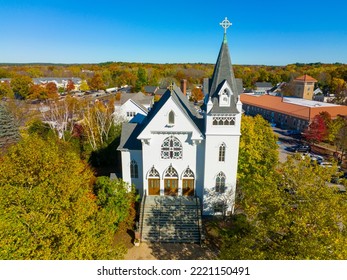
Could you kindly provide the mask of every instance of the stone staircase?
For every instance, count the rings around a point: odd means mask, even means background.
[[[199,199],[195,197],[165,196],[145,196],[141,204],[139,226],[139,230],[142,241],[157,242],[182,243],[200,243],[201,237],[201,211]]]

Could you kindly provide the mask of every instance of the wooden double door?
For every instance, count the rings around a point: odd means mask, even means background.
[[[150,178],[152,179],[148,179],[148,194],[151,195],[160,195],[160,179],[158,178],[152,178],[154,179]]]
[[[164,195],[175,196],[179,195],[178,194],[178,179],[164,179]]]
[[[195,192],[194,191],[194,179],[183,179],[182,182],[182,195],[185,196],[194,196]]]
[[[173,196],[177,196],[178,194],[178,179],[174,179],[170,178],[171,179],[164,179],[164,195]],[[194,191],[194,179],[183,179],[182,182],[182,195],[185,196],[194,196],[195,192]],[[155,178],[152,178],[148,179],[148,195],[160,195],[160,179]]]

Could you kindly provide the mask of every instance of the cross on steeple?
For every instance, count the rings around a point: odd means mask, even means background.
[[[174,87],[174,83],[172,82],[169,86],[170,93],[172,94],[173,89]]]
[[[228,29],[232,24],[227,18],[226,16],[225,18],[220,24],[224,29],[224,34],[226,34],[227,27]]]

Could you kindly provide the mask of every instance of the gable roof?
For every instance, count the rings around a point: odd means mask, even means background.
[[[138,104],[138,103],[131,99],[128,99],[123,105],[129,102],[133,104],[133,105],[137,107],[142,111],[143,111],[144,114],[147,114],[148,112],[147,108],[145,108],[142,104]]]
[[[171,97],[177,106],[178,106],[191,122],[192,124],[202,136],[202,134],[204,122],[202,117],[188,100],[186,96],[181,92],[180,88],[174,85],[171,92],[168,88],[165,93],[159,101],[155,103],[151,110],[148,113],[145,119],[140,123],[123,123],[120,144],[116,150],[141,150],[142,146],[141,141],[137,138],[140,134],[146,127],[160,110],[164,105],[170,97]]]
[[[123,104],[130,99],[134,101],[138,104],[142,105],[147,104],[151,104],[153,99],[153,96],[148,96],[142,93],[143,92],[140,92],[136,93],[121,93],[120,102],[120,104]]]
[[[210,112],[213,113],[235,113],[235,114],[239,113],[232,99],[231,102],[230,107],[219,106],[219,96],[216,97],[212,99],[213,106]],[[228,83],[225,79],[218,87],[216,90],[217,95],[224,86],[229,84]]]
[[[273,86],[271,83],[267,82],[256,82],[255,85],[257,88],[272,88]]]
[[[157,91],[158,87],[156,86],[144,86],[144,91],[147,93],[153,94]]]
[[[194,107],[192,103],[189,102],[187,98],[182,92],[180,88],[175,85],[174,85],[172,90],[171,92],[168,88],[158,102],[157,101],[149,112],[144,122],[143,121],[144,128],[148,124],[159,111],[170,97],[172,97],[172,98],[179,107],[193,122],[201,132],[202,130],[203,122],[203,118],[197,111]]]

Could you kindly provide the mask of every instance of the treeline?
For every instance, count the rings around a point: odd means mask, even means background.
[[[87,80],[91,78],[96,74],[100,75],[102,79],[103,87],[118,87],[122,85],[128,85],[138,89],[146,85],[165,86],[170,82],[174,82],[179,83],[181,79],[187,79],[188,85],[191,88],[202,83],[203,78],[212,76],[214,65],[201,63],[191,64],[163,64],[112,62],[107,62],[98,64],[74,64],[68,65],[54,64],[4,65],[0,66],[0,78],[12,78],[18,75],[24,75],[32,78],[43,77],[77,77]],[[306,64],[296,63],[283,66],[247,65],[234,65],[235,76],[242,79],[245,88],[253,88],[256,82],[269,82],[274,85],[280,82],[288,82],[292,79],[304,74],[308,74],[318,80],[317,85],[325,91],[332,91],[335,89],[333,84],[339,82],[347,83],[347,65],[337,63],[333,64],[315,63]],[[136,84],[141,74],[142,78],[141,83]]]

